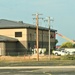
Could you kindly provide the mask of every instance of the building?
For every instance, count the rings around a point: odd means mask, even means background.
[[[2,19],[0,19],[0,55],[13,55],[18,54],[18,53],[23,55],[24,54],[25,54],[35,47],[36,47],[36,26],[34,25],[29,24],[25,23],[22,22],[24,21],[13,21]],[[48,32],[48,28],[43,27],[39,26],[39,48],[46,48],[48,52],[49,35],[47,34],[49,34]],[[52,29],[50,30],[51,34],[50,33],[51,37],[51,49],[55,47],[55,34],[56,30]]]

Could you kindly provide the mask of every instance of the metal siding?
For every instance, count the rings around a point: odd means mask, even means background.
[[[15,55],[16,51],[16,43],[14,42],[6,42],[5,44],[6,48],[5,46],[6,50],[6,54],[9,55]]]
[[[5,47],[5,43],[4,42],[0,42],[0,55],[5,56],[6,54]]]

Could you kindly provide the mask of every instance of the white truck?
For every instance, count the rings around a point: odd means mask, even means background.
[[[75,55],[75,48],[64,48],[65,51],[69,52],[70,55]]]
[[[59,56],[57,55],[63,56],[64,55],[68,55],[70,53],[68,52],[63,49],[59,49],[57,50],[52,51],[53,54]]]

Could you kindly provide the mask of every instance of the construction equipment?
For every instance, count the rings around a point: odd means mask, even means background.
[[[56,34],[58,35],[72,43],[75,44],[74,40],[72,40],[68,38],[67,37],[62,35],[63,34],[57,33]]]

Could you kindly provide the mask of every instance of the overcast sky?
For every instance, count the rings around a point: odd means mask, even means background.
[[[53,18],[54,18],[54,22],[51,22],[51,28],[55,29],[55,31],[56,29],[58,33],[60,33],[73,40],[75,40],[75,27],[74,29],[75,25],[75,0],[0,0],[0,19],[5,19],[17,21],[24,21],[26,23],[35,24],[35,20],[31,19],[36,16],[32,16],[32,14],[36,14],[38,12],[40,14],[44,14],[39,16],[43,18],[44,18],[49,16]],[[57,37],[58,41],[59,41],[58,45],[59,45],[66,41],[67,40],[65,40],[62,38],[58,36]],[[47,23],[44,23],[41,19],[39,24],[43,26],[46,26],[47,28]]]

